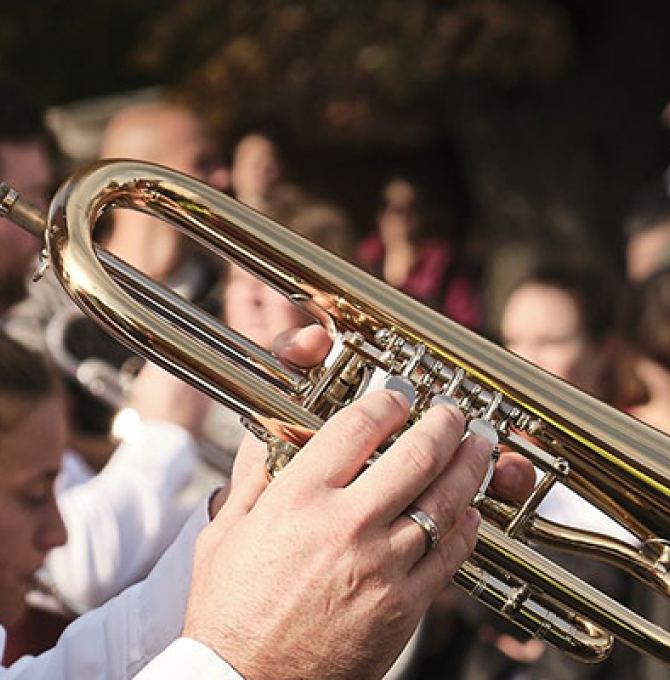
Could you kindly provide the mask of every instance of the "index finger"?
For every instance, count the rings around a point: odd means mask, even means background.
[[[368,394],[339,411],[322,426],[302,449],[298,451],[284,471],[277,478],[275,483],[289,479],[294,480],[304,488],[330,487],[341,488],[348,486],[364,467],[366,462],[382,443],[401,428],[409,414],[409,405],[405,397],[396,392],[380,390]]]

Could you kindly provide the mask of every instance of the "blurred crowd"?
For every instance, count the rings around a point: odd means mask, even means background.
[[[166,98],[121,108],[108,122],[100,139],[100,159],[129,158],[157,163],[193,176],[275,220],[471,330],[487,336],[518,355],[659,430],[670,433],[670,173],[630,192],[638,196],[620,220],[625,271],[577,252],[536,252],[508,272],[501,308],[487,309],[486,259],[496,257],[490,252],[473,261],[466,234],[454,239],[452,228],[435,220],[431,200],[420,180],[401,167],[388,169],[388,177],[369,198],[375,224],[353,225],[345,208],[314,195],[289,174],[280,144],[263,128],[248,130],[229,149],[222,149],[198,113]],[[38,283],[30,283],[42,243],[6,220],[0,218],[0,352],[13,359],[0,362],[0,424],[7,417],[1,396],[21,391],[11,382],[25,380],[25,391],[39,407],[4,446],[66,453],[54,481],[61,520],[3,551],[0,564],[24,558],[40,570],[27,595],[29,607],[10,627],[4,663],[48,648],[69,621],[98,606],[146,576],[199,502],[229,477],[244,430],[235,414],[138,359],[82,316],[49,269]],[[580,678],[669,677],[666,669],[619,644],[607,662],[591,666],[582,664],[509,627],[450,587],[431,607],[407,651],[387,677],[400,679],[517,680]],[[119,209],[102,219],[96,239],[105,249],[204,309],[268,351],[278,333],[313,323],[312,315],[238,266],[221,262],[183,235],[144,213]],[[58,142],[44,125],[44,115],[14,93],[0,115],[0,177],[26,198],[45,208],[59,180]],[[603,563],[550,553],[555,559],[667,627],[669,610],[662,600],[641,592],[628,575]],[[540,509],[549,518],[634,542],[636,538],[564,487]]]

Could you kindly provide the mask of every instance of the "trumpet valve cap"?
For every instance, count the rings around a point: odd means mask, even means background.
[[[496,447],[499,441],[498,434],[495,427],[492,422],[481,418],[475,418],[468,423],[468,432],[473,435],[477,435],[483,437],[489,441],[492,447]]]
[[[384,383],[384,389],[400,392],[402,394],[407,398],[409,404],[413,405],[416,395],[416,389],[409,379],[401,376],[393,375],[387,378]]]

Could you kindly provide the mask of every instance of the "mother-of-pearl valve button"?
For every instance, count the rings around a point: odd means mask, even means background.
[[[490,421],[481,418],[477,418],[470,421],[468,425],[468,432],[471,434],[481,436],[487,439],[493,448],[498,445],[499,440],[497,432],[494,426]]]
[[[386,389],[402,393],[407,399],[409,404],[412,405],[415,399],[416,393],[415,387],[409,379],[401,376],[393,375],[385,379],[383,388]]]
[[[431,406],[442,405],[449,406],[453,406],[457,407],[458,404],[455,398],[444,394],[438,394],[433,396],[431,400]]]

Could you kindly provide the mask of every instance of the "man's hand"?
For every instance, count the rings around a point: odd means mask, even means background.
[[[400,652],[429,603],[439,593],[474,547],[479,514],[468,506],[488,466],[491,446],[480,437],[471,437],[462,443],[463,419],[457,408],[436,406],[387,450],[382,458],[361,473],[368,456],[406,421],[410,408],[402,396],[389,392],[371,393],[329,420],[269,487],[264,474],[265,447],[246,439],[236,460],[230,497],[198,542],[184,634],[204,642],[222,656],[248,680],[260,679],[381,677]],[[315,365],[329,349],[329,341],[322,329],[313,327],[283,337],[276,350],[284,359],[300,365]],[[507,497],[521,498],[532,483],[532,465],[507,455],[495,479],[496,488]],[[403,513],[412,503],[433,518],[442,538],[437,548],[426,555],[426,533]]]
[[[373,465],[358,474],[368,456],[407,420],[410,408],[403,396],[388,392],[377,392],[362,398],[330,419],[275,480],[254,500],[245,484],[233,485],[228,501],[199,539],[184,633],[212,647],[248,680],[260,679],[381,677],[402,649],[431,600],[438,594],[473,548],[480,516],[468,505],[483,478],[490,455],[489,442],[474,436],[461,443],[464,420],[456,408],[435,406]],[[426,535],[404,512],[413,503],[433,518],[443,539],[435,550],[425,555]]]

